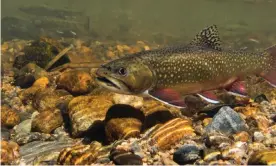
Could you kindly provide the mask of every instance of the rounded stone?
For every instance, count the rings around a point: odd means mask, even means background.
[[[9,107],[4,105],[1,108],[1,125],[11,128],[20,123],[20,118],[18,114],[13,110]]]
[[[206,132],[220,132],[229,135],[237,133],[243,131],[247,129],[245,122],[240,116],[240,115],[231,108],[227,106],[223,107],[219,110],[219,111],[213,118],[212,122],[206,127]]]
[[[186,164],[191,164],[195,162],[196,160],[201,158],[202,152],[197,146],[193,145],[186,144],[175,151],[173,155],[173,160],[177,163],[181,165]]]
[[[63,119],[61,113],[59,109],[54,109],[56,110],[46,110],[42,112],[36,116],[34,118],[32,122],[32,131],[35,131],[45,133],[50,133],[63,124]]]
[[[66,71],[62,73],[61,74],[57,79],[56,84],[57,84],[57,88],[65,89],[66,90],[72,94],[75,95],[80,95],[89,93],[90,91],[94,89],[97,85],[93,79],[92,78],[90,74],[84,71],[76,70],[69,70],[71,71]]]
[[[123,150],[115,150],[113,149],[110,153],[110,159],[115,163],[113,164],[120,165],[141,165],[143,164],[142,159],[141,157],[137,155],[130,152],[127,152]]]
[[[113,105],[108,111],[106,115],[105,124],[105,131],[107,138],[108,142],[112,142],[119,139],[126,139],[132,137],[137,137],[141,134],[140,133],[144,119],[144,113],[139,110],[129,105],[117,104],[118,105]]]

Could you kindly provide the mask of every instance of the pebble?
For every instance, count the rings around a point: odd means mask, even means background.
[[[116,150],[114,150],[110,152],[110,159],[115,163],[113,164],[120,165],[141,165],[143,164],[142,159],[141,157],[132,153],[121,150],[120,151]]]
[[[220,132],[229,135],[234,134],[247,129],[245,122],[239,115],[239,114],[229,107],[227,106],[223,107],[219,110],[219,111],[214,117],[212,121],[206,128],[206,132]]]
[[[1,125],[11,128],[20,123],[20,118],[17,112],[11,109],[10,107],[3,105],[1,108]]]
[[[240,132],[236,134],[233,135],[234,140],[237,141],[248,142],[250,139],[249,140],[250,136],[247,132],[243,131],[241,132]]]
[[[59,109],[54,109],[56,110],[46,110],[37,115],[32,121],[32,131],[35,131],[45,133],[50,133],[54,130],[59,127],[63,124],[63,118]],[[45,123],[46,122],[48,123]]]
[[[90,74],[84,71],[78,70],[69,70],[71,71],[66,71],[62,73],[61,74],[56,80],[57,88],[68,90],[67,91],[74,95],[81,95],[86,94],[93,90],[97,85],[95,81],[92,78]]]
[[[263,132],[259,132],[258,131],[254,132],[253,136],[254,142],[262,142],[265,138],[265,136],[261,133]]]
[[[188,164],[193,164],[196,160],[201,158],[201,151],[197,146],[190,144],[186,144],[175,151],[173,155],[173,160],[177,163],[181,165]]]

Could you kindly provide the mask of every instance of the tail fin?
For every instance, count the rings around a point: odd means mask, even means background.
[[[276,87],[276,45],[275,45],[273,46],[272,46],[267,49],[266,48],[266,52],[268,52],[272,58],[272,62],[271,64],[272,66],[269,72],[263,73],[261,75],[266,81],[274,87]]]

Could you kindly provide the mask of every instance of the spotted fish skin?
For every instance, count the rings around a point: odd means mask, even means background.
[[[246,95],[246,91],[243,86],[243,82],[237,82],[243,80],[245,76],[255,74],[265,78],[271,85],[276,87],[276,45],[269,48],[262,52],[247,52],[228,50],[222,50],[218,33],[217,26],[213,25],[202,30],[188,45],[167,47],[159,49],[144,51],[130,55],[124,57],[107,63],[97,70],[97,82],[106,88],[118,93],[131,94],[144,94],[149,95],[156,99],[164,102],[167,104],[179,107],[185,107],[182,96],[190,94],[196,94],[209,102],[217,103],[215,95],[209,91],[221,88],[231,90],[230,92],[243,93],[238,95]]]
[[[249,74],[257,74],[263,71],[268,71],[272,66],[272,57],[267,54],[260,55],[262,54],[239,52],[225,52],[197,47],[192,47],[188,48],[169,48],[144,52],[134,55],[140,57],[145,64],[149,66],[154,73],[154,76],[156,81],[152,88],[172,88],[177,90],[184,94],[189,94],[222,87],[232,83],[237,79],[245,76]]]

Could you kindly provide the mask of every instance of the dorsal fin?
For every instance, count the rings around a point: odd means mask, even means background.
[[[190,44],[192,45],[206,47],[206,48],[210,48],[221,51],[221,42],[218,33],[217,26],[215,25],[213,25],[205,28],[197,34]]]

